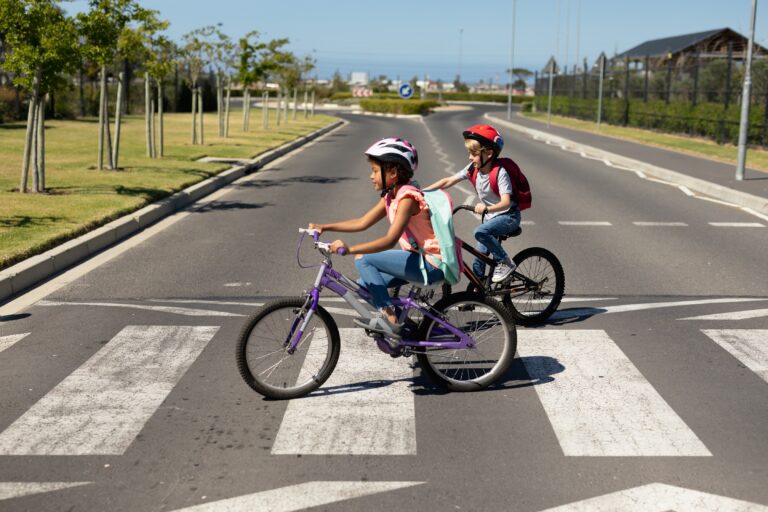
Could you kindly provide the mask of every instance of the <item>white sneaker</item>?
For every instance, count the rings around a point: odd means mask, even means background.
[[[507,279],[512,273],[516,269],[516,264],[509,260],[504,260],[506,261],[499,262],[494,271],[492,278],[492,283],[498,283],[503,281]]]

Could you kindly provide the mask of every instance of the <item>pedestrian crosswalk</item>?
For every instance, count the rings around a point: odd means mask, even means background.
[[[518,351],[545,414],[540,420],[551,425],[564,456],[615,457],[620,456],[642,457],[659,456],[708,457],[712,453],[604,329],[518,329]],[[220,326],[127,325],[93,355],[0,432],[0,455],[31,456],[75,455],[123,455],[153,415],[217,333]],[[386,456],[417,454],[417,396],[413,391],[414,371],[408,359],[392,359],[380,353],[359,328],[342,328],[342,356],[333,377],[308,397],[288,403],[271,449],[273,455],[293,454]],[[768,383],[768,329],[705,329],[700,332]],[[28,333],[0,337],[5,344],[22,342]]]

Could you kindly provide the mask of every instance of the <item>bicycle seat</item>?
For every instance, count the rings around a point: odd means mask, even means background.
[[[519,236],[522,232],[522,228],[518,227],[517,229],[509,234],[505,235],[498,236],[497,238],[501,241],[503,241],[511,237],[515,237]]]

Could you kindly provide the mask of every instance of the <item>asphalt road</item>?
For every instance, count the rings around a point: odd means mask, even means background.
[[[296,265],[297,227],[358,216],[377,200],[362,151],[379,137],[397,135],[413,141],[420,153],[419,181],[425,185],[458,170],[466,161],[460,131],[482,120],[483,109],[440,112],[423,120],[343,115],[350,123],[101,256],[101,264],[86,264],[32,307],[3,318],[0,336],[0,510],[161,511],[209,505],[195,510],[436,510],[576,510],[574,503],[596,510],[670,510],[768,510],[768,378],[765,342],[768,337],[768,280],[765,268],[768,222],[737,209],[685,195],[680,190],[522,136],[508,136],[505,152],[519,163],[533,185],[534,207],[524,213],[523,236],[505,244],[509,252],[542,245],[558,255],[565,269],[567,299],[546,327],[519,330],[518,360],[494,388],[473,394],[448,394],[433,386],[410,361],[383,356],[353,327],[344,303],[328,302],[342,330],[342,359],[325,392],[289,403],[265,401],[242,382],[235,367],[234,342],[246,315],[269,298],[295,295],[309,287],[315,274]],[[470,239],[475,219],[467,214],[456,218],[459,233]],[[351,243],[369,239],[386,228],[380,225],[371,233],[345,235]],[[337,268],[355,277],[351,258],[336,258]],[[469,188],[451,190],[456,202],[467,200]]]

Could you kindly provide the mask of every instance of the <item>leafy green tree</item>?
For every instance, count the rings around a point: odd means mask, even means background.
[[[260,52],[266,48],[266,44],[259,42],[260,33],[256,31],[252,31],[239,39],[236,62],[236,71],[235,78],[241,85],[243,89],[243,109],[242,130],[245,132],[249,131],[250,111],[251,101],[250,96],[252,87],[260,81],[264,81],[266,74],[266,70],[260,58]]]
[[[197,115],[198,109],[200,114],[199,127],[200,125],[199,144],[204,144],[203,115],[203,101],[202,92],[199,81],[202,73],[205,68],[209,63],[208,59],[209,49],[208,51],[209,39],[215,30],[215,26],[207,26],[191,31],[183,36],[184,45],[182,51],[182,55],[186,62],[189,74],[188,78],[192,92],[192,125],[191,142],[193,145],[198,144],[197,121]]]
[[[113,63],[117,55],[119,39],[124,29],[130,22],[138,17],[143,10],[134,0],[89,0],[90,11],[78,14],[78,20],[81,33],[86,42],[83,48],[85,56],[99,65],[101,72],[101,77],[99,119],[99,146],[98,169],[103,169],[104,151],[104,140],[111,146],[109,134],[107,79],[107,67]],[[110,148],[107,148],[108,168],[114,168],[113,156]]]
[[[160,19],[158,11],[145,9],[137,10],[133,19],[135,26],[125,26],[119,35],[117,55],[119,59],[145,63],[145,124],[148,156],[154,157],[154,147],[151,132],[151,126],[152,115],[150,111],[151,99],[151,78],[155,77],[148,71],[148,66],[156,66],[158,57],[157,52],[161,51],[156,47],[159,41],[168,42],[167,38],[157,34],[170,26],[168,21]],[[117,168],[118,162],[120,139],[120,118],[122,111],[123,86],[125,79],[124,73],[120,72],[118,82],[118,96],[115,119],[115,142],[113,148],[113,164]]]
[[[19,189],[23,193],[27,193],[30,162],[34,162],[33,191],[40,192],[45,191],[45,137],[44,96],[62,83],[62,73],[73,71],[79,59],[79,49],[76,26],[71,18],[67,17],[55,0],[0,0],[0,39],[9,50],[6,54],[4,68],[14,74],[14,83],[29,91],[29,105],[21,179]]]
[[[342,92],[349,92],[350,88],[348,84],[342,77],[339,71],[337,69],[333,74],[330,86],[330,90],[331,94]]]

